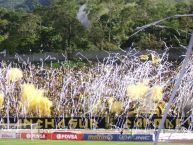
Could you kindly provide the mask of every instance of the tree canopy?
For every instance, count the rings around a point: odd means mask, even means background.
[[[139,29],[143,26],[152,22],[179,14],[193,14],[193,0],[183,0],[185,1],[173,0],[169,1],[165,0],[98,0],[26,0],[15,1],[14,5],[4,0],[0,1],[0,6],[5,6],[0,8],[0,51],[5,49],[10,53],[26,53],[48,51],[54,51],[58,52],[65,51],[73,51],[77,49],[85,50],[90,49],[99,49],[112,50],[121,48],[124,49],[131,47],[141,49],[145,49],[149,48],[154,49],[163,49],[166,45],[172,48],[176,47],[176,48],[180,49],[182,45],[187,45],[190,35],[190,33],[193,29],[193,17],[191,16],[175,17],[143,29]],[[82,3],[86,5],[86,10],[90,24],[88,28],[86,28],[81,24],[77,18],[77,14]]]

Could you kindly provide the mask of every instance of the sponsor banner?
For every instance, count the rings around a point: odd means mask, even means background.
[[[117,135],[117,139],[116,137],[117,141],[143,141],[141,142],[146,141],[153,141],[153,135],[149,134],[137,134],[131,135],[123,134],[121,135]]]
[[[133,141],[143,141],[141,142],[146,141],[153,141],[153,135],[149,134],[136,134],[134,135],[133,136]]]
[[[3,139],[16,139],[16,133],[0,133],[0,138]]]
[[[88,140],[101,141],[143,141],[141,142],[146,141],[153,141],[153,135],[149,134],[137,134],[133,135],[129,134],[121,134],[123,135],[119,134],[84,134],[84,140]]]
[[[84,134],[80,132],[81,133],[71,132],[54,132],[52,133],[22,133],[20,134],[22,139],[33,139],[50,140],[85,140],[102,141],[143,141],[153,141],[153,135],[149,134],[133,134],[135,135],[127,134]],[[16,138],[16,134],[10,133],[12,134],[7,133],[5,134],[0,134],[0,137],[7,138]]]
[[[84,140],[88,140],[101,141],[116,141],[116,135],[112,134],[84,134]]]
[[[52,139],[55,140],[83,140],[83,133],[68,132],[55,132],[53,133],[52,134]]]
[[[47,137],[48,133],[21,133],[21,138],[24,139],[45,139],[43,140],[47,139]]]
[[[16,138],[19,139],[21,138],[21,133],[16,133]]]
[[[133,141],[133,136],[129,134],[130,135],[124,134],[120,135],[117,135],[117,141]]]
[[[193,136],[191,132],[187,133],[188,132],[181,133],[183,132],[179,133],[160,133],[159,138],[160,141],[177,141],[181,140],[182,142],[182,140],[187,141],[191,141],[192,142],[193,140]]]

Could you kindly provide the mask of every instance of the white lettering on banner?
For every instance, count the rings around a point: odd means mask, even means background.
[[[5,139],[15,139],[16,137],[16,133],[2,133],[1,135],[0,133],[0,138]]]
[[[113,140],[113,136],[111,135],[109,135],[108,138],[109,141]]]
[[[111,135],[88,135],[88,140],[110,140],[108,141],[113,140],[113,136]]]
[[[136,140],[140,140],[143,141],[149,140],[149,136],[138,136],[137,135]]]
[[[32,139],[30,138],[35,139],[45,139],[46,138],[45,134],[36,134],[32,133],[34,134],[26,134],[26,138],[28,139]]]
[[[132,140],[132,135],[119,135],[119,140],[128,141]]]
[[[58,140],[62,139],[62,138],[61,134],[57,134],[56,137],[56,139],[60,139]]]
[[[78,139],[77,136],[78,135],[72,134],[57,134],[56,137],[56,139],[62,140],[60,139],[65,140],[74,140]]]

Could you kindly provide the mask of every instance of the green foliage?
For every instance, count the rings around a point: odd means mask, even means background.
[[[26,0],[1,0],[0,2],[0,6],[2,6],[8,8],[14,8],[19,5],[23,4],[25,1]]]
[[[90,64],[88,62],[80,60],[81,59],[72,59],[74,60],[64,61],[57,61],[47,62],[44,64],[48,67],[56,68],[60,68],[61,66],[65,68],[69,68],[67,69],[72,68],[76,68],[74,69],[78,68],[76,69],[85,68]],[[41,65],[41,63],[35,63],[35,65]]]
[[[6,25],[4,25],[4,28],[3,35],[7,35],[7,37],[0,45],[2,49],[5,48],[9,51],[7,52],[14,53],[16,52],[21,53],[28,53],[30,49],[35,51],[35,49],[34,49],[39,36],[38,37],[39,33],[41,19],[39,16],[29,13],[15,12],[11,11],[7,11],[0,17],[3,19],[7,19]],[[0,23],[0,27],[3,27],[2,23],[1,25]]]
[[[98,35],[93,35],[96,36],[96,37],[92,39],[93,43],[102,43],[96,45],[101,49],[109,49],[111,46],[114,50],[114,47],[119,48],[124,41],[128,39],[128,32],[133,29],[132,28],[133,24],[134,24],[132,16],[136,13],[136,8],[135,10],[136,4],[134,3],[127,3],[121,0],[114,1],[110,0],[102,1],[94,0],[88,2],[89,12],[90,10],[89,16],[91,20],[92,24],[90,31],[91,35],[93,33],[93,29],[98,28],[96,29],[100,28],[102,30],[98,31]],[[100,39],[100,41],[96,42],[94,42],[96,39]],[[99,38],[95,38],[97,37],[101,37]]]
[[[164,48],[164,42],[169,46],[176,47],[180,47],[180,44],[185,45],[186,45],[189,40],[190,35],[187,33],[190,33],[193,29],[193,23],[191,23],[193,19],[193,17],[182,17],[180,18],[174,18],[163,22],[157,25],[152,26],[139,33],[131,38],[128,39],[127,44],[129,44],[133,43],[135,47],[145,48],[160,49]],[[139,10],[135,18],[134,19],[134,23],[133,28],[136,28],[161,19],[178,14],[188,14],[192,13],[193,7],[192,8],[193,5],[192,0],[183,1],[171,0],[172,1],[163,0],[159,1],[155,0],[145,0],[137,2],[137,9]],[[134,33],[132,30],[129,34],[130,35]]]
[[[5,7],[11,9],[17,9],[31,11],[37,8],[37,7],[46,6],[53,4],[52,2],[53,0],[4,0],[0,0],[0,6]],[[54,0],[55,3],[56,1],[57,3],[57,0]]]
[[[133,35],[138,29],[137,28],[161,19],[178,14],[189,14],[193,13],[193,0],[183,0],[185,1],[173,0],[170,1],[166,0],[106,0],[79,0],[81,1],[73,0],[19,0],[15,1],[5,0],[0,0],[0,6],[8,7],[13,9],[0,8],[0,51],[5,49],[10,53],[27,53],[47,51],[66,52],[70,52],[79,49],[83,50],[92,49],[102,49],[111,50],[133,46],[134,47],[142,49],[150,48],[157,49],[163,49],[165,43],[169,46],[176,47],[180,47],[180,45],[187,45],[190,35],[190,33],[193,29],[193,17],[183,17],[171,19],[150,27],[134,35]],[[86,3],[89,20],[91,25],[88,29],[84,28],[81,23],[77,19],[77,15],[80,5]]]
[[[63,66],[67,68],[79,68],[79,69],[87,66],[88,64],[88,62],[85,62],[81,60],[77,59],[74,60],[66,61],[62,63],[62,67]]]
[[[5,41],[7,39],[7,35],[0,35],[0,45],[1,43],[1,42]]]
[[[60,3],[48,8],[42,9],[36,12],[43,18],[43,22],[44,26],[48,28],[53,28],[49,32],[49,34],[53,34],[49,39],[51,44],[56,44],[51,46],[56,49],[71,50],[78,48],[80,48],[84,49],[82,45],[84,45],[85,48],[87,43],[85,40],[86,34],[85,28],[84,30],[83,26],[80,23],[76,18],[76,15],[79,7],[77,3],[73,0],[64,0],[66,1],[61,1]],[[48,42],[43,38],[45,37],[41,37],[41,42],[43,43]],[[46,50],[52,49],[50,48],[46,48]],[[57,46],[55,45],[60,44]]]
[[[48,27],[50,26],[45,27],[45,26],[41,28],[40,37],[39,41],[38,42],[38,43],[41,47],[43,51],[58,51],[61,47],[62,37],[59,33],[57,33],[53,27]]]

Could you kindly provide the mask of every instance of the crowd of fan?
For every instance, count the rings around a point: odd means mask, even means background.
[[[41,89],[45,89],[45,96],[49,98],[53,103],[51,110],[51,116],[62,116],[66,117],[83,116],[91,114],[100,116],[109,115],[117,115],[116,113],[112,113],[109,108],[108,99],[112,94],[104,94],[103,98],[101,98],[98,109],[95,109],[93,104],[95,103],[92,97],[88,96],[86,86],[90,84],[87,83],[94,83],[96,77],[101,78],[103,77],[103,72],[99,72],[98,68],[94,68],[90,69],[89,67],[77,68],[71,68],[61,67],[57,68],[47,67],[38,67],[34,65],[26,66],[22,68],[23,74],[23,78],[20,80],[11,84],[5,80],[7,70],[10,66],[5,66],[5,64],[1,64],[0,89],[5,95],[4,106],[0,108],[1,112],[1,116],[4,117],[7,115],[7,111],[9,110],[9,115],[15,117],[20,117],[25,115],[22,112],[20,101],[21,85],[24,83],[33,83],[36,87]],[[126,109],[128,110],[126,112],[124,108],[118,115],[131,115],[135,116],[136,114],[135,109],[135,105],[130,104],[131,107]],[[114,89],[116,85],[114,80],[113,84],[110,80],[105,88],[108,93],[108,88]],[[168,97],[164,97],[162,101],[162,107],[158,108],[158,112],[157,115],[161,115],[163,107],[164,102],[167,102]],[[168,79],[171,75],[175,73],[172,69],[164,79]],[[34,117],[34,114],[29,112],[28,115],[30,117]],[[125,74],[123,73],[127,73],[123,71],[119,73]],[[6,98],[9,97],[9,99]]]

